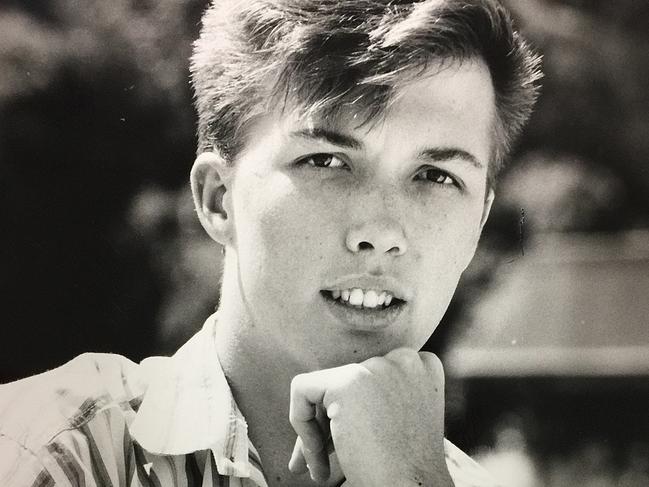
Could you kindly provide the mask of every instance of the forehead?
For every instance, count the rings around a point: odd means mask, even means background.
[[[313,132],[325,130],[338,134],[348,134],[357,139],[364,139],[369,135],[383,137],[398,132],[411,140],[421,136],[432,142],[444,141],[467,145],[475,148],[486,145],[491,148],[493,144],[493,126],[496,114],[495,95],[489,69],[481,59],[472,59],[459,62],[432,62],[426,69],[411,73],[405,73],[400,83],[395,83],[383,106],[374,106],[363,103],[342,103],[332,110],[324,110],[317,106],[306,105],[297,100],[289,100],[282,108],[268,114],[263,118],[271,119],[276,131],[283,134]],[[482,154],[485,161],[489,159],[489,154]]]
[[[486,164],[490,158],[494,141],[494,126],[496,118],[495,92],[488,67],[481,59],[434,66],[417,78],[411,80],[396,90],[392,101],[386,110],[385,118],[398,124],[400,129],[404,135],[420,136],[430,141],[468,147],[480,153],[480,158]],[[488,152],[482,152],[486,146]]]
[[[391,138],[392,143],[398,138],[400,147],[423,145],[450,145],[472,153],[487,167],[496,143],[494,127],[496,115],[495,94],[489,70],[485,62],[478,57],[461,61],[442,60],[429,63],[426,68],[405,73],[391,85],[389,95],[382,100],[380,105],[360,101],[354,104],[356,98],[340,99],[328,106],[322,100],[307,104],[302,100],[289,96],[278,102],[276,98],[265,106],[243,126],[243,149],[239,156],[249,153],[265,141],[274,140],[273,144],[292,141],[290,134],[314,132],[324,129],[339,135],[347,135],[362,143],[367,143],[385,152],[385,144],[374,144],[379,139]],[[370,92],[373,87],[358,87]]]

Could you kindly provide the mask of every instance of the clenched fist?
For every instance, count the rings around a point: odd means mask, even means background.
[[[303,473],[307,463],[313,479],[320,482],[331,480],[328,451],[333,448],[346,481],[345,485],[354,487],[407,486],[447,487],[453,485],[446,467],[443,442],[444,412],[444,375],[441,363],[434,354],[402,348],[392,351],[383,357],[374,357],[363,362],[299,375],[291,383],[290,421],[298,436],[289,467],[295,473]]]

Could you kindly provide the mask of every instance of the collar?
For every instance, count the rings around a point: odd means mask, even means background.
[[[247,435],[247,424],[235,402],[225,376],[219,363],[215,345],[215,330],[217,318],[215,314],[208,318],[202,329],[187,342],[171,357],[153,357],[145,359],[141,364],[148,386],[139,409],[130,427],[131,436],[148,452],[158,455],[184,455],[203,450],[211,450],[219,473],[225,476],[249,477],[251,473],[249,458],[249,449],[259,458]]]

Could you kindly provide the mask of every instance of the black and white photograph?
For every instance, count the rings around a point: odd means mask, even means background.
[[[648,487],[649,478],[649,2],[637,0],[0,0],[0,303],[0,487]]]

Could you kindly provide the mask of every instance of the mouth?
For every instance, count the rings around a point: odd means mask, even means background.
[[[407,307],[407,301],[396,297],[388,290],[352,288],[348,289],[332,289],[319,291],[326,305],[326,309],[333,318],[346,329],[355,333],[360,333],[363,337],[368,333],[375,333],[390,329],[403,318]]]
[[[319,291],[323,297],[332,303],[342,307],[360,310],[375,311],[392,310],[403,306],[406,302],[399,298],[395,297],[394,293],[388,290],[363,289],[359,288],[323,290]]]

